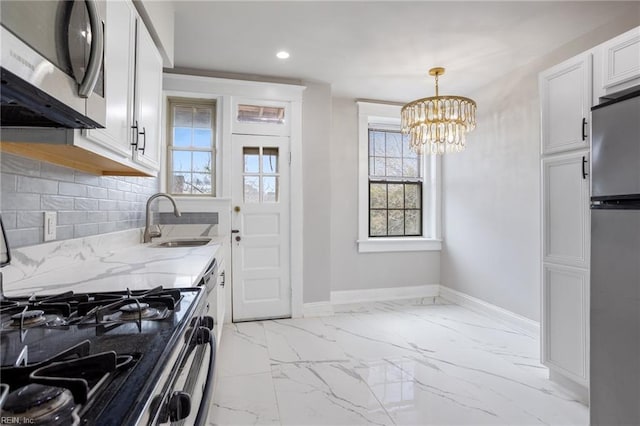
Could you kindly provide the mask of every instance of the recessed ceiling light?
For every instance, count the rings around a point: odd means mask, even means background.
[[[290,55],[288,52],[284,51],[280,51],[275,55],[280,59],[287,59],[291,56]]]

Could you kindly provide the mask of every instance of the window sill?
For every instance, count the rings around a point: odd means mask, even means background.
[[[358,253],[383,252],[395,252],[418,251],[441,251],[442,240],[417,237],[407,237],[405,238],[370,238],[356,241],[358,242]]]

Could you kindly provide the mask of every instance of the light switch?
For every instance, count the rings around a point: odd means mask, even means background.
[[[54,212],[44,212],[44,241],[49,241],[57,239],[56,238],[57,214],[54,210]]]

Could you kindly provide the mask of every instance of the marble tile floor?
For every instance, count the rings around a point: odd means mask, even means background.
[[[547,371],[539,362],[539,343],[537,339],[460,306],[429,298],[340,306],[332,316],[324,317],[240,323],[225,326],[217,361],[217,383],[209,419],[211,425],[548,425],[588,425],[588,408],[547,378]]]

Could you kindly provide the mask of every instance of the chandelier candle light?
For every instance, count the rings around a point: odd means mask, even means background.
[[[476,103],[472,99],[458,96],[439,96],[438,87],[438,77],[446,72],[444,68],[438,67],[429,70],[429,75],[435,76],[435,96],[419,99],[406,104],[401,111],[401,133],[409,134],[411,148],[418,153],[442,154],[446,152],[460,152],[465,149],[465,135],[476,127]]]

